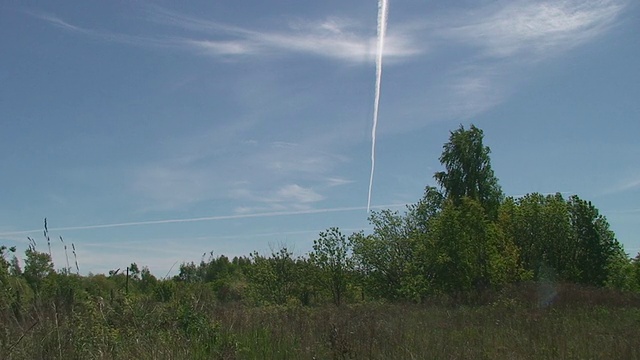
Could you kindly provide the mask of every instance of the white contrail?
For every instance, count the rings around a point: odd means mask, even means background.
[[[175,219],[155,220],[135,222],[129,222],[106,224],[50,228],[49,231],[63,231],[82,230],[106,228],[124,227],[175,223],[196,222],[239,219],[250,218],[271,217],[311,214],[339,212],[345,212],[362,210],[365,208],[360,206],[358,207],[345,207],[301,210],[293,211],[283,211],[245,214],[227,215],[203,217]],[[17,235],[43,232],[41,228],[36,230],[25,230],[0,233],[0,236]],[[377,205],[376,208],[395,208],[404,206],[408,204],[390,204],[386,205]]]
[[[375,93],[374,108],[372,132],[371,161],[371,169],[368,193],[367,212],[370,211],[371,198],[374,172],[375,168],[375,156],[376,134],[379,110],[382,70],[382,63],[385,37],[387,24],[388,8],[388,0],[379,0],[378,7],[377,48],[376,65],[376,74]]]

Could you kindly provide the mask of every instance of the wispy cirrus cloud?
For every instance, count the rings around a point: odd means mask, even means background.
[[[341,186],[353,183],[355,181],[351,180],[342,178],[332,177],[333,178],[328,178],[325,180],[326,186],[332,187]]]
[[[236,200],[249,204],[236,207],[235,212],[242,214],[257,212],[272,211],[309,210],[328,197],[324,194],[327,189],[345,185],[353,183],[353,181],[336,177],[315,182],[313,186],[304,186],[294,183],[286,184],[275,188],[263,189],[262,190],[253,188],[249,182],[240,182],[237,187],[230,192],[230,196]]]
[[[639,177],[629,178],[623,181],[619,182],[605,191],[605,194],[614,194],[637,190],[640,189],[640,175]]]
[[[299,144],[280,141],[266,142],[239,140],[235,142],[223,142],[213,147],[206,136],[200,140],[210,143],[208,147],[198,145],[196,139],[188,138],[177,142],[166,155],[153,162],[137,165],[129,175],[131,179],[130,190],[140,202],[142,211],[175,210],[215,200],[225,200],[241,201],[243,212],[254,211],[298,209],[308,209],[314,204],[325,199],[326,190],[351,183],[351,181],[338,176],[335,172],[338,165],[347,161],[344,156],[324,151],[322,146],[309,143],[305,147]]]
[[[314,204],[324,200],[325,196],[321,194],[311,187],[304,187],[297,184],[287,184],[273,190],[258,192],[247,188],[237,189],[234,193],[237,200],[244,201],[251,204],[237,207],[234,211],[239,214],[243,214],[259,212],[284,211],[307,211],[312,210]]]
[[[442,29],[441,33],[444,37],[479,47],[483,56],[502,58],[517,55],[521,55],[545,57],[581,44],[601,34],[610,27],[626,5],[626,1],[616,0],[560,0],[558,1],[519,1],[506,3],[500,2],[459,18],[452,26]]]
[[[262,30],[244,28],[190,16],[158,7],[151,7],[147,19],[167,27],[175,27],[192,32],[189,36],[177,35],[169,30],[168,35],[159,35],[151,37],[138,36],[111,31],[86,28],[76,25],[50,14],[30,13],[34,16],[62,29],[100,40],[139,46],[161,46],[193,51],[207,56],[228,58],[236,56],[269,55],[293,53],[315,56],[354,63],[365,63],[373,60],[376,48],[375,34],[371,30],[358,25],[357,21],[336,17],[332,17],[322,20],[299,21],[291,22],[286,28],[278,30],[274,29]],[[388,45],[385,49],[385,55],[393,60],[414,56],[424,52],[424,46],[417,42],[417,33],[404,30],[400,26],[398,31],[389,33],[387,37]]]
[[[186,39],[184,43],[213,55],[267,54],[277,52],[290,52],[313,55],[353,62],[365,62],[374,60],[376,48],[375,34],[369,29],[364,28],[355,20],[342,17],[331,17],[318,21],[299,20],[290,22],[287,29],[262,31],[243,28],[185,15],[155,6],[150,13],[152,19],[164,25],[170,25],[201,32],[213,36],[228,36],[231,40],[227,41]],[[398,30],[387,35],[388,46],[385,47],[385,56],[394,59],[415,56],[425,51],[424,44],[418,43],[418,32],[398,26]]]
[[[301,186],[297,184],[289,184],[280,188],[276,193],[276,197],[270,201],[281,202],[311,203],[320,201],[325,198],[311,188],[306,188]]]
[[[420,116],[421,120],[410,120],[405,126],[400,119],[396,122],[400,131],[425,123],[425,115],[438,120],[471,118],[501,103],[525,76],[528,69],[536,63],[562,54],[577,46],[583,45],[605,33],[614,26],[628,4],[628,0],[568,0],[546,1],[527,0],[480,2],[477,6],[444,13],[427,14],[418,18],[404,18],[391,22],[385,45],[386,64],[421,56],[428,61],[445,53],[446,64],[437,64],[443,76],[421,80],[423,91],[412,91],[419,99],[408,98],[412,104],[421,103],[425,106],[406,106],[395,113],[409,112],[408,117]],[[140,18],[155,26],[152,36],[143,37],[110,31],[85,28],[52,15],[34,15],[56,27],[96,39],[138,46],[154,46],[189,52],[222,60],[263,58],[302,55],[322,58],[354,64],[370,64],[374,58],[376,34],[357,19],[341,16],[331,16],[318,19],[291,18],[268,28],[244,27],[183,13],[158,6],[148,6]],[[452,49],[465,56],[456,58],[446,54]]]
[[[305,204],[317,202],[323,200],[324,196],[320,194],[311,187],[304,187],[294,183],[287,184],[273,188],[268,189],[261,191],[257,191],[249,188],[250,183],[246,182],[240,182],[236,188],[230,192],[230,196],[235,199],[242,200],[247,200],[259,202],[276,204],[291,203]]]
[[[508,91],[504,86],[503,80],[499,70],[496,66],[489,64],[471,66],[464,66],[451,72],[451,77],[449,83],[444,86],[450,101],[444,103],[446,107],[444,110],[448,116],[458,118],[469,118],[488,110],[502,102],[506,96]]]
[[[140,36],[101,30],[87,28],[75,25],[68,22],[55,15],[51,14],[36,12],[27,12],[32,16],[42,20],[58,28],[71,32],[96,40],[118,43],[134,46],[172,47],[177,47],[180,43],[177,39],[167,38],[160,38],[144,36]]]
[[[188,164],[179,164],[173,163],[163,164],[157,163],[143,166],[135,170],[131,187],[132,191],[144,199],[143,210],[163,210],[178,209],[215,198],[215,193],[222,189],[214,185],[221,180],[212,170],[192,166]]]
[[[412,104],[419,103],[423,106],[402,106],[413,111],[407,115],[407,120],[397,131],[404,131],[425,123],[425,119],[433,121],[470,119],[502,103],[526,78],[533,71],[544,62],[560,56],[605,34],[617,23],[628,4],[628,0],[556,0],[552,1],[518,0],[514,1],[496,1],[482,2],[474,7],[441,14],[425,21],[424,32],[431,38],[430,53],[437,54],[456,52],[465,56],[446,58],[446,62],[432,64],[440,69],[440,76],[416,80],[428,84],[422,92],[408,95]]]

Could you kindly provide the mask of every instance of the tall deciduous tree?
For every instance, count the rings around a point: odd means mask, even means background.
[[[576,264],[579,270],[577,281],[582,283],[600,286],[604,285],[610,275],[611,265],[616,260],[615,257],[623,253],[621,250],[621,246],[610,229],[607,221],[590,202],[581,199],[574,195],[568,201],[573,234],[576,243],[579,249],[576,258]]]
[[[443,147],[443,151],[439,160],[445,166],[445,171],[437,172],[434,176],[439,185],[443,188],[446,196],[453,200],[454,204],[459,204],[463,197],[468,197],[477,201],[481,204],[488,216],[494,220],[497,216],[498,208],[504,196],[492,169],[489,155],[491,149],[483,144],[483,131],[472,124],[468,131],[461,125],[458,130],[451,132],[449,140]]]

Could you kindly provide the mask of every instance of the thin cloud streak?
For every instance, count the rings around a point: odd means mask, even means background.
[[[314,55],[354,63],[366,63],[375,59],[376,41],[375,37],[359,34],[349,21],[338,22],[331,19],[318,22],[307,22],[302,26],[291,26],[285,31],[264,31],[252,30],[183,15],[156,7],[150,13],[151,20],[167,26],[176,26],[187,30],[196,31],[206,34],[190,37],[168,36],[144,37],[107,31],[88,29],[70,23],[54,15],[34,13],[29,14],[62,29],[100,40],[136,46],[149,46],[185,49],[209,56],[227,58],[237,56],[280,54],[284,52]],[[414,36],[406,32],[400,32],[388,36],[389,45],[384,56],[396,59],[410,57],[422,53],[424,49],[417,45]],[[217,39],[223,36],[228,38],[221,40],[207,39],[207,35]]]
[[[606,213],[611,214],[633,214],[640,213],[640,208],[636,209],[620,210],[614,210],[606,211]],[[603,212],[604,214],[604,211]]]
[[[205,217],[157,220],[134,222],[129,222],[106,224],[68,227],[50,228],[49,231],[62,231],[83,230],[109,228],[137,226],[192,222],[213,221],[253,218],[274,217],[324,213],[339,212],[347,212],[364,210],[368,207],[362,206],[356,207],[345,207],[301,210],[293,211],[282,211],[259,213],[213,216]],[[25,230],[0,233],[0,236],[17,235],[21,234],[40,233],[43,229]],[[373,208],[394,208],[406,206],[408,203],[402,204],[393,204],[370,206]]]
[[[340,178],[329,178],[325,180],[326,184],[326,186],[331,187],[343,186],[344,185],[354,183],[354,182],[355,181],[346,179]]]
[[[45,21],[56,27],[60,28],[64,30],[77,33],[87,37],[104,41],[112,42],[135,46],[171,47],[175,47],[181,44],[178,39],[166,38],[160,38],[137,36],[107,31],[89,29],[71,24],[54,15],[41,13],[27,12],[32,16]]]
[[[629,180],[623,183],[620,183],[604,192],[604,194],[608,195],[626,192],[628,191],[632,191],[638,189],[640,189],[640,178],[634,178],[636,179]]]

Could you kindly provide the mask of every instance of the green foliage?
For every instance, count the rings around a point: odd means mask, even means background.
[[[151,275],[150,269],[146,266],[144,266],[140,274],[140,280],[138,286],[142,293],[148,293],[157,286],[158,280],[152,273]]]
[[[628,259],[615,237],[606,220],[591,203],[574,196],[566,200],[559,194],[545,196],[534,193],[515,200],[508,197],[500,207],[499,222],[506,236],[514,242],[520,250],[520,264],[538,280],[541,268],[552,268],[560,280],[592,285],[602,286],[608,283],[623,287],[625,268],[624,264]]]
[[[8,248],[3,245],[0,248],[0,308],[8,307],[11,302],[13,290],[10,284],[11,274],[11,264],[6,258]],[[9,251],[14,252],[16,248],[13,248]]]
[[[26,260],[25,258],[24,276],[28,283],[37,294],[39,292],[45,279],[55,273],[54,265],[49,254],[36,251],[34,247],[29,247],[25,252]]]
[[[632,278],[630,279],[631,285],[631,289],[635,291],[640,292],[640,253],[638,253],[638,254],[631,262],[630,277]]]
[[[434,285],[439,292],[450,293],[467,292],[471,290],[481,290],[491,286],[495,287],[519,280],[521,272],[518,266],[518,255],[517,248],[503,232],[497,224],[489,221],[480,203],[473,199],[464,197],[458,205],[448,201],[434,224],[432,235],[433,255],[435,264]]]
[[[6,259],[7,251],[7,247],[3,245],[1,246],[0,247],[0,280],[6,279],[10,272],[11,263]],[[11,252],[15,252],[15,247],[12,248],[8,250],[10,251]]]
[[[250,266],[250,260],[246,258],[234,258],[231,262],[226,256],[222,255],[216,257],[210,251],[208,260],[204,261],[205,253],[199,265],[192,262],[180,264],[179,274],[174,277],[175,281],[187,283],[199,283],[203,282],[211,284],[219,300],[225,302],[242,300],[246,295],[246,283],[243,268]],[[148,281],[153,281],[148,276]]]
[[[266,257],[255,252],[251,254],[251,265],[245,269],[249,284],[250,295],[255,303],[277,304],[282,305],[290,303],[308,303],[311,295],[306,284],[300,282],[300,278],[308,278],[305,272],[309,269],[306,265],[307,261],[300,259],[295,259],[292,252],[284,246],[278,250],[272,252],[270,257]]]
[[[426,186],[423,197],[415,204],[409,205],[405,220],[409,231],[414,236],[419,236],[422,234],[426,234],[430,229],[431,223],[441,211],[445,200],[444,196],[437,188],[430,186]]]
[[[636,261],[628,258],[625,253],[621,253],[613,257],[609,264],[608,271],[609,275],[605,284],[606,287],[625,291],[633,291],[640,292],[640,278],[638,277],[640,268],[636,265]]]
[[[332,296],[334,304],[338,306],[342,303],[345,294],[347,290],[350,274],[353,269],[353,264],[350,255],[351,244],[338,228],[329,228],[326,232],[320,232],[319,239],[314,240],[313,251],[309,254],[309,258],[312,264],[319,269],[317,278],[321,285],[329,290]]]
[[[610,276],[611,267],[610,266],[611,262],[616,260],[615,257],[623,253],[621,246],[615,238],[614,234],[610,229],[607,221],[590,202],[583,200],[576,196],[571,196],[568,202],[573,238],[576,244],[577,251],[575,260],[578,271],[577,277],[573,280],[583,284],[602,286]]]
[[[352,236],[353,255],[364,286],[368,293],[374,297],[385,298],[391,300],[402,298],[402,286],[410,272],[410,265],[413,259],[416,248],[416,239],[411,237],[404,217],[398,213],[386,210],[371,213],[370,221],[374,227],[373,233],[369,235],[358,233]]]
[[[514,242],[520,250],[520,262],[524,268],[537,278],[541,268],[547,266],[551,267],[563,278],[572,278],[576,272],[575,262],[571,260],[575,253],[575,244],[572,240],[567,204],[560,194],[544,196],[534,192],[516,200],[509,198],[503,203],[500,209],[499,221],[506,236]]]
[[[140,270],[137,264],[134,261],[127,269],[128,275],[131,280],[139,280],[140,278]]]
[[[443,152],[439,159],[446,171],[438,172],[433,176],[444,190],[445,195],[457,204],[466,196],[479,202],[491,220],[496,218],[498,209],[503,197],[502,191],[491,167],[490,156],[490,148],[483,145],[483,131],[473,125],[467,130],[461,125],[458,130],[451,132],[449,140],[443,147]]]

